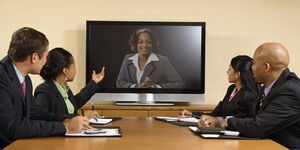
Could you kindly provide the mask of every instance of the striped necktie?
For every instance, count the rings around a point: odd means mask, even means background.
[[[262,106],[265,96],[264,92],[263,92],[261,97],[260,100],[260,108]]]
[[[23,91],[23,95],[25,99],[26,93],[26,84],[25,79],[21,84]]]

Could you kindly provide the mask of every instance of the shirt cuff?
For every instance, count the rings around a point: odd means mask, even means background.
[[[132,84],[131,86],[130,84],[130,88],[135,88],[136,84]]]
[[[219,122],[223,121],[225,119],[222,117],[215,117],[217,118]]]
[[[228,116],[225,118],[226,122],[226,126],[224,127],[228,127],[228,119],[233,118],[235,117],[233,116]]]
[[[225,119],[222,117],[215,117],[219,120],[218,121],[217,127],[221,127],[221,122]]]

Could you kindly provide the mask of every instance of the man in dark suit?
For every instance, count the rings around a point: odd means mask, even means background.
[[[38,74],[45,63],[48,52],[48,40],[44,34],[32,28],[24,27],[15,32],[12,37],[8,52],[8,56],[4,57],[0,62],[0,93],[1,97],[0,102],[0,149],[6,146],[16,140],[22,138],[43,137],[59,135],[63,135],[66,133],[73,133],[80,132],[85,128],[91,128],[88,124],[88,119],[84,117],[75,117],[71,119],[67,119],[62,122],[51,122],[39,120],[30,120],[30,110],[33,104],[32,85],[30,78],[27,74]]]
[[[288,50],[282,45],[278,43],[265,43],[258,47],[253,56],[254,63],[252,68],[257,82],[263,85],[261,93],[258,97],[257,104],[254,110],[256,116],[253,118],[232,118],[222,121],[221,125],[231,130],[235,130],[240,132],[242,136],[264,138],[269,138],[291,149],[299,149],[300,147],[300,81],[298,77],[288,69],[289,59]]]

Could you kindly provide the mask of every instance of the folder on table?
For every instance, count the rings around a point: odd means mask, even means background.
[[[252,138],[240,136],[240,133],[237,131],[226,130],[226,129],[214,127],[194,127],[193,126],[189,127],[190,130],[199,136],[203,138],[212,139],[260,139],[258,138]]]
[[[119,120],[122,118],[120,117],[106,117],[100,116],[102,117],[91,118],[89,121],[90,124],[95,125],[104,125],[110,123],[114,121]]]
[[[182,118],[172,117],[156,116],[157,117],[153,117],[157,120],[165,122],[176,125],[181,126],[197,126],[197,123],[199,119],[195,118]]]
[[[65,136],[70,137],[120,137],[122,136],[120,127],[97,127],[95,128],[101,131],[97,133],[89,133],[85,131],[83,131],[80,133],[69,134],[69,133],[67,134],[66,132]]]

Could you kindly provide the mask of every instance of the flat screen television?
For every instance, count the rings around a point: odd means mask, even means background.
[[[109,101],[115,101],[122,105],[170,105],[174,102],[180,102],[203,101],[205,92],[205,22],[153,22],[121,21],[87,21],[86,30],[86,84],[91,80],[91,75],[93,70],[100,71],[103,66],[105,66],[105,78],[101,81],[99,90],[90,100]]]

